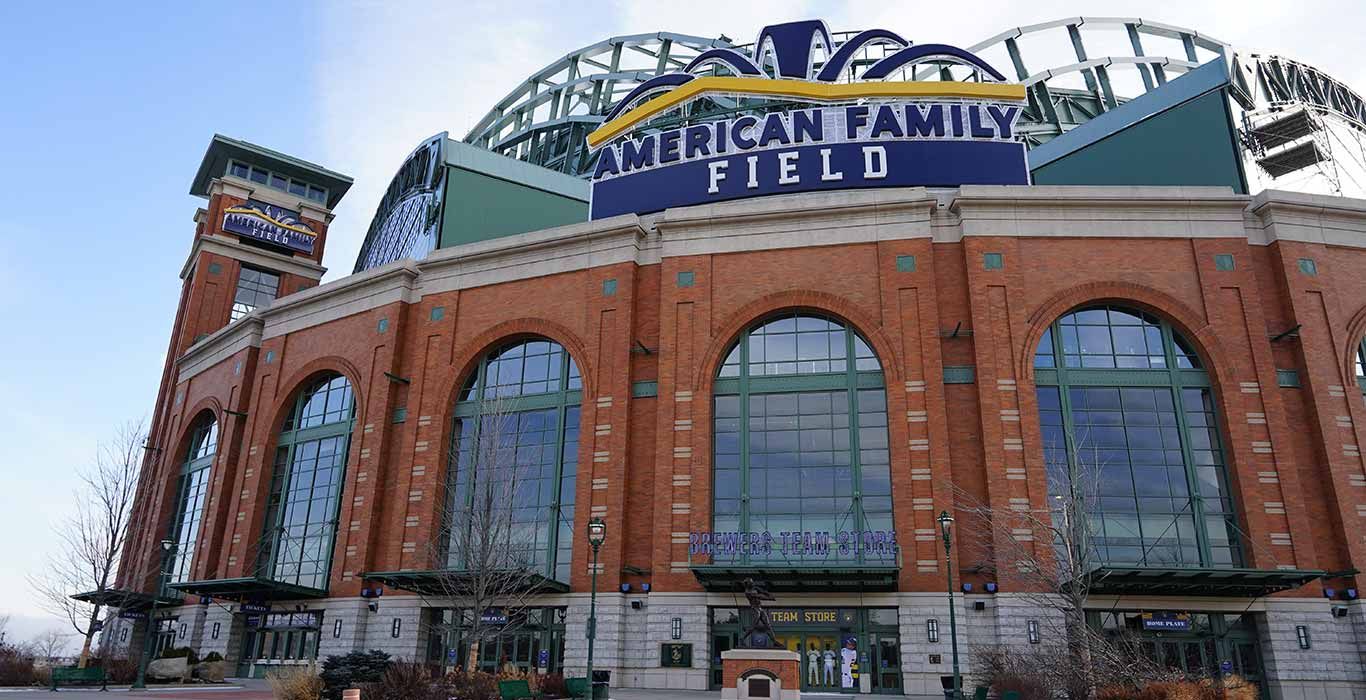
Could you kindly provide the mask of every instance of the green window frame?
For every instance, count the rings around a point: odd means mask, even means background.
[[[198,539],[207,494],[210,472],[218,447],[218,423],[212,412],[203,411],[193,424],[184,459],[179,473],[175,514],[167,537],[176,544],[166,561],[163,586],[188,580]],[[173,593],[168,587],[163,592],[169,594]]]
[[[351,439],[355,423],[355,400],[351,385],[345,377],[336,373],[327,373],[309,381],[296,396],[293,408],[279,433],[266,520],[268,528],[263,538],[262,554],[258,564],[268,579],[322,591],[327,591]]]
[[[816,313],[788,311],[766,317],[748,327],[726,354],[713,388],[713,491],[712,495],[713,561],[758,566],[785,566],[797,561],[844,565],[896,563],[895,547],[839,546],[842,533],[893,532],[885,378],[880,363],[866,340],[844,321]],[[722,545],[727,533],[766,533],[774,540],[767,550]],[[812,546],[789,547],[782,533],[823,533],[830,535],[823,548],[818,535]]]
[[[496,555],[510,566],[525,567],[551,580],[568,583],[573,550],[576,489],[583,381],[576,362],[562,345],[546,338],[528,337],[505,343],[484,355],[462,389],[454,411],[441,551],[446,569],[458,571],[482,565],[468,558],[485,543],[507,553]],[[479,513],[478,502],[500,503],[496,514]],[[496,521],[502,532],[479,524],[506,513],[508,521]],[[482,537],[509,538],[513,545],[482,541]]]
[[[1050,497],[1069,492],[1084,500],[1094,534],[1095,558],[1109,564],[1163,567],[1234,567],[1242,565],[1242,547],[1212,386],[1198,356],[1167,321],[1122,305],[1081,306],[1056,320],[1044,334],[1035,353],[1035,379]]]

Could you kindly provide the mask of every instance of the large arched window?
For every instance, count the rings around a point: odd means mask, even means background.
[[[350,440],[354,423],[354,396],[348,380],[339,374],[329,373],[309,381],[299,394],[279,436],[267,515],[267,527],[262,562],[271,580],[326,591]]]
[[[808,313],[787,312],[750,326],[728,353],[717,374],[714,391],[713,561],[775,565],[792,562],[850,563],[894,560],[894,548],[886,399],[882,368],[866,341],[840,320]]]
[[[464,386],[455,406],[444,533],[446,566],[452,570],[523,569],[568,584],[572,552],[582,381],[577,365],[561,345],[542,338],[523,339],[498,347],[483,358]]]
[[[212,413],[205,410],[193,424],[180,472],[177,504],[169,538],[175,542],[175,547],[167,562],[166,584],[188,581],[203,512],[211,466],[215,456],[218,442],[218,424]]]
[[[1140,311],[1100,305],[1078,309],[1060,318],[1044,333],[1035,355],[1037,393],[1050,497],[1060,512],[1063,500],[1088,516],[1094,557],[1104,564],[1155,567],[1239,566],[1242,562],[1233,502],[1209,379],[1192,347],[1166,322]]]

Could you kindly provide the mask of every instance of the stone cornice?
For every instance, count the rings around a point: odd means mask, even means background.
[[[1255,196],[1250,206],[1249,239],[1259,234],[1259,243],[1269,244],[1279,241],[1288,241],[1359,248],[1366,247],[1366,200],[1287,191],[1267,190]]]
[[[931,237],[930,221],[939,201],[924,188],[899,188],[895,189],[838,191],[767,197],[668,210],[655,219],[655,227],[660,233],[663,257],[667,257],[855,243]]]
[[[397,302],[414,303],[421,297],[415,293],[419,271],[413,261],[403,260],[279,298],[270,306],[252,313],[260,314],[264,322],[262,339],[268,339]]]
[[[959,236],[1156,238],[1245,238],[1244,213],[1250,199],[1225,187],[1006,186],[963,186],[948,208],[958,219]]]
[[[196,238],[189,255],[180,273],[181,280],[186,278],[194,266],[201,252],[211,252],[238,260],[249,264],[278,272],[291,274],[313,280],[320,280],[328,269],[308,259],[294,257],[243,244],[232,237],[220,235],[201,235]]]
[[[251,347],[259,347],[262,339],[263,321],[258,313],[252,313],[221,329],[192,345],[177,361],[178,374],[177,383],[185,382],[200,373],[235,355],[244,349]]]
[[[596,221],[587,222],[467,244],[439,250],[417,263],[421,275],[419,296],[628,262],[643,265],[659,262],[657,243],[651,241],[636,215],[625,215]]]

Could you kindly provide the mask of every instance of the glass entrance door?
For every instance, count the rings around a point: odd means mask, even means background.
[[[870,657],[870,667],[864,672],[871,674],[874,692],[885,692],[890,693],[899,692],[901,687],[901,679],[899,645],[899,634],[876,633],[870,635],[871,652]]]

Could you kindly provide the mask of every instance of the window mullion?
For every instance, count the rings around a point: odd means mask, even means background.
[[[556,459],[552,485],[554,494],[549,515],[550,525],[547,543],[547,555],[545,570],[547,577],[553,579],[557,565],[559,525],[562,516],[561,503],[561,481],[564,469],[564,426],[566,410],[565,401],[565,394],[568,384],[568,352],[562,354],[560,390],[557,394],[556,423],[554,444]]]
[[[744,333],[740,341],[739,404],[740,428],[740,504],[739,533],[749,532],[750,500],[750,389],[749,333]],[[740,554],[741,562],[747,564],[749,560],[749,554],[742,548]],[[713,466],[713,492],[715,489],[715,466]],[[715,412],[715,402],[713,398],[713,412]],[[713,453],[713,465],[716,460]],[[716,518],[713,513],[713,525]],[[715,500],[713,496],[713,510]]]
[[[1170,392],[1172,392],[1187,482],[1188,500],[1194,522],[1200,566],[1212,566],[1212,558],[1196,468],[1190,441],[1190,428],[1184,403],[1182,379],[1175,358],[1175,343],[1172,329],[1168,323],[1164,322],[1160,325],[1166,361],[1171,378]]]
[[[854,513],[855,533],[861,533],[866,529],[862,498],[861,457],[859,435],[857,377],[854,333],[846,326],[845,331],[846,353],[845,389],[848,399],[852,493],[852,506]],[[856,543],[856,561],[861,565],[864,560],[864,552],[860,543]]]

